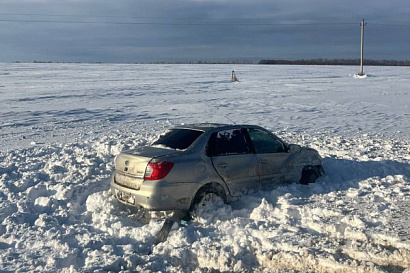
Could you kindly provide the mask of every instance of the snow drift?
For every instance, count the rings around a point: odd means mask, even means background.
[[[410,267],[410,186],[408,100],[409,72],[402,68],[371,67],[371,77],[357,79],[351,76],[352,67],[237,66],[242,82],[229,82],[231,65],[132,65],[1,64],[0,85],[0,201],[0,271],[95,272],[108,271],[180,272],[245,271],[276,272],[308,271],[323,272],[402,272]],[[324,158],[325,175],[317,183],[306,186],[295,184],[247,196],[236,202],[221,207],[184,227],[174,226],[167,241],[152,247],[156,232],[161,228],[162,221],[153,220],[146,225],[138,221],[135,214],[123,207],[109,193],[109,177],[113,168],[113,157],[125,148],[134,148],[151,142],[157,134],[174,125],[185,122],[228,122],[224,116],[241,123],[252,123],[267,127],[286,140],[317,149]]]

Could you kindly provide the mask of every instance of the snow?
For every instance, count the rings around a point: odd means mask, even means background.
[[[367,77],[358,79],[354,73],[358,67],[334,66],[187,65],[54,64],[0,64],[0,271],[93,272],[109,271],[120,272],[217,272],[221,271],[292,272],[410,272],[410,145],[409,100],[410,70],[405,67],[365,67]],[[231,123],[229,120],[266,127],[287,141],[317,149],[323,157],[326,175],[308,186],[295,184],[249,195],[233,203],[208,212],[185,227],[174,226],[166,242],[153,246],[156,232],[161,228],[162,221],[142,222],[137,212],[124,208],[109,194],[109,177],[113,169],[113,159],[123,148],[135,148],[151,142],[161,133],[175,125],[203,122]],[[242,81],[232,83],[229,76],[233,68]]]

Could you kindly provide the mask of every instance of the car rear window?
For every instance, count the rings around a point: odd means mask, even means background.
[[[159,145],[168,148],[182,150],[186,149],[204,132],[200,131],[187,129],[173,129],[168,132],[159,139],[153,143],[153,147],[155,145]]]

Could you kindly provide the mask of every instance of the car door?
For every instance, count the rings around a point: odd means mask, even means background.
[[[260,177],[260,186],[262,190],[270,190],[276,187],[286,184],[290,182],[290,173],[293,169],[293,159],[294,157],[292,153],[287,152],[285,144],[273,135],[266,131],[255,128],[249,128],[248,133],[252,142],[255,152],[258,164],[258,168]]]
[[[258,166],[255,154],[254,155],[249,144],[249,140],[246,136],[246,132],[241,129],[234,129],[216,132],[211,135],[208,145],[208,153],[212,158],[212,162],[215,169],[225,182],[232,196],[238,196],[256,191],[259,187],[259,183]]]

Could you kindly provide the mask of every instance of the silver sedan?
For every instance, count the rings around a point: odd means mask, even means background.
[[[229,202],[243,195],[260,190],[270,190],[276,187],[295,182],[306,184],[314,182],[323,173],[322,160],[319,154],[316,150],[293,144],[288,144],[269,131],[258,126],[248,125],[197,124],[181,126],[174,128],[162,135],[152,145],[122,152],[115,158],[115,170],[111,179],[111,190],[114,195],[121,203],[135,207],[141,207],[149,211],[175,211],[192,212],[197,206],[205,206],[218,200]]]

